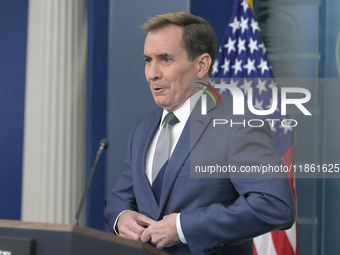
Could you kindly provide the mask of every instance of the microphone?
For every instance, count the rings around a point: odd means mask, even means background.
[[[99,160],[104,150],[106,150],[109,146],[109,141],[106,139],[102,139],[99,143],[99,147],[97,152],[95,161],[92,167],[89,178],[86,185],[83,193],[82,198],[77,211],[74,219],[72,223],[74,225],[79,225],[79,219],[81,210],[86,200],[88,191],[90,186]]]

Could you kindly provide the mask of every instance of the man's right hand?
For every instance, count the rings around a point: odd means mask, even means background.
[[[127,211],[123,213],[122,213],[119,218],[117,223],[117,227],[119,232],[119,235],[122,237],[131,239],[136,240],[141,240],[141,236],[146,228],[151,224],[155,222],[154,220],[144,215],[134,211]]]

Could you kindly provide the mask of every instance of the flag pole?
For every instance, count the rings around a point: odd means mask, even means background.
[[[253,12],[254,14],[253,1],[254,0],[247,0],[247,1]]]

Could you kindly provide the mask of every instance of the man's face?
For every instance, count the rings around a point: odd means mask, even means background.
[[[193,93],[195,89],[191,84],[193,80],[197,77],[197,71],[199,67],[197,60],[190,62],[188,59],[186,50],[183,48],[182,37],[182,28],[175,25],[170,25],[163,28],[150,31],[146,36],[144,48],[145,70],[145,75],[148,82],[156,104],[170,112],[172,112],[179,108]]]

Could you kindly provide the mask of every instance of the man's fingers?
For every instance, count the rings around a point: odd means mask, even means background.
[[[135,240],[140,240],[140,237],[143,233],[145,229],[145,228],[141,226],[135,221],[129,221],[121,227],[120,232],[120,236],[122,237],[129,238]]]
[[[155,222],[155,221],[151,219],[146,216],[134,211],[128,211],[123,213],[120,217],[118,221],[118,226],[119,232],[121,237],[129,238],[135,240],[141,240],[141,236],[149,225]]]
[[[126,227],[126,232],[128,232],[130,231],[134,233],[139,235],[139,236],[143,233],[145,229],[144,226],[143,226],[138,223],[138,219],[134,218],[131,218],[127,219],[124,225],[125,229]]]
[[[137,218],[137,222],[140,226],[147,227],[152,224],[156,222],[157,221],[155,221],[152,219],[144,215],[140,214],[139,214]]]
[[[141,239],[144,243],[149,241],[154,244],[156,245],[156,247],[160,249],[165,247],[169,247],[175,245],[180,242],[177,231],[176,223],[177,213],[173,213],[175,214],[168,215],[164,217],[161,221],[155,222],[145,229],[144,233],[141,235]]]
[[[149,232],[150,231],[145,230],[140,237],[142,242],[149,242],[151,238],[151,236]]]
[[[137,221],[133,222],[131,222],[131,225],[129,225],[130,230],[138,234],[139,235],[140,235],[144,232],[145,228],[143,225],[139,224],[139,222]]]
[[[179,242],[176,225],[176,214],[167,215],[161,221],[157,222],[150,218],[137,212],[132,211],[128,211],[121,215],[118,221],[119,232],[122,237],[129,238],[135,240],[140,240],[143,242],[150,242],[156,245],[157,248],[162,248],[172,246]]]
[[[140,239],[140,235],[129,229],[122,229],[122,233],[121,231],[120,236],[126,238],[135,240],[139,241]]]

